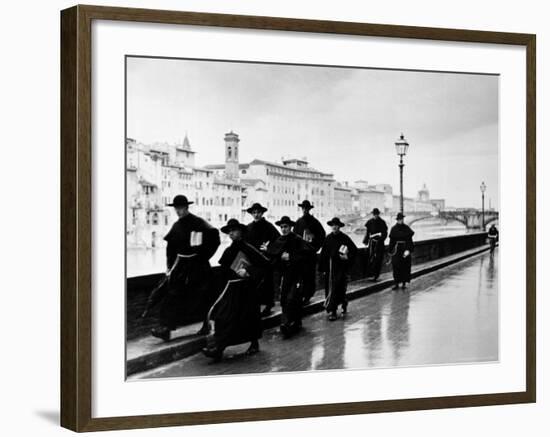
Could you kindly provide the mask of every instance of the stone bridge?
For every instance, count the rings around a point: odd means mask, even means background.
[[[422,220],[435,217],[449,221],[457,221],[465,225],[467,229],[482,229],[482,220],[484,223],[485,227],[493,222],[497,221],[499,219],[499,215],[498,211],[485,211],[483,215],[481,210],[473,209],[468,210],[448,211],[439,211],[439,213],[414,213],[406,219],[407,224],[411,225],[416,222]]]
[[[481,229],[483,216],[481,211],[476,209],[471,209],[467,210],[430,212],[430,211],[423,212],[419,211],[411,212],[405,212],[406,217],[405,221],[409,226],[419,221],[428,219],[439,218],[448,221],[456,221],[465,225],[467,229]],[[348,216],[344,222],[349,226],[345,232],[363,233],[364,229],[364,224],[369,217],[362,217],[358,215]],[[484,221],[485,227],[499,219],[499,215],[498,211],[485,211],[484,216]],[[385,219],[389,226],[394,223],[396,214],[381,216]]]

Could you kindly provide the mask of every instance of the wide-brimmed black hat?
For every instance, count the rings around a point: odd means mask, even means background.
[[[308,200],[304,200],[302,203],[298,204],[298,207],[311,209],[314,208],[313,204]]]
[[[265,213],[268,209],[260,204],[261,203],[255,203],[250,207],[246,210],[246,211],[251,214],[256,210],[261,211],[259,212]]]
[[[371,214],[378,215],[380,215],[380,210],[377,208],[373,208],[373,211],[372,209]]]
[[[340,220],[338,217],[335,217],[326,223],[330,226],[337,225],[340,227],[342,227],[346,225],[342,222]]]
[[[188,201],[187,197],[183,195],[176,195],[174,198],[172,203],[167,204],[167,206],[179,207],[182,206],[187,206],[194,203],[193,201]]]
[[[232,219],[234,218],[228,220],[227,224],[225,226],[221,227],[221,231],[226,234],[229,234],[229,232],[235,229],[239,229],[244,232],[247,230],[247,226],[241,223],[236,219]]]
[[[396,220],[399,220],[404,218],[406,216],[403,213],[399,212],[396,217]]]
[[[295,226],[295,222],[291,220],[288,216],[283,216],[280,220],[275,223],[278,226],[280,226],[284,224],[291,226]]]

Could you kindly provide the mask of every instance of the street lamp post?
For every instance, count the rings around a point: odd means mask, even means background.
[[[485,226],[484,213],[485,215],[484,206],[484,194],[486,190],[486,186],[484,182],[482,182],[480,186],[480,190],[482,195],[482,214],[481,229],[484,230],[485,230]]]
[[[403,158],[406,154],[409,146],[408,142],[405,139],[403,134],[401,134],[399,139],[395,143],[396,152],[400,159],[399,165],[400,175],[400,212],[404,214],[404,206],[403,185],[403,166],[404,168]]]

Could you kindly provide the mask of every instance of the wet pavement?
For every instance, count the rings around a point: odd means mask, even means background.
[[[453,265],[415,279],[407,290],[385,290],[350,302],[347,315],[333,322],[328,321],[325,312],[304,318],[304,330],[291,339],[283,340],[277,328],[265,330],[260,342],[261,352],[253,356],[245,356],[246,344],[226,348],[222,363],[209,364],[210,359],[200,354],[134,376],[130,379],[143,378],[175,377],[336,369],[348,369],[498,361],[498,248],[493,256],[486,252]]]

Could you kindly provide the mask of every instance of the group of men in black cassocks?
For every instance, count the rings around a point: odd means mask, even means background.
[[[231,238],[231,245],[225,249],[216,267],[211,267],[209,261],[220,245],[219,232],[207,222],[189,211],[192,202],[182,195],[177,195],[169,206],[175,207],[178,219],[165,237],[167,260],[166,285],[159,316],[159,326],[152,329],[152,335],[166,341],[170,340],[172,330],[185,324],[202,321],[202,326],[198,333],[207,336],[207,347],[202,351],[215,362],[222,359],[224,349],[231,345],[251,342],[246,354],[253,354],[259,351],[259,340],[262,334],[262,317],[270,314],[274,305],[276,291],[280,292],[282,315],[280,331],[287,339],[302,329],[302,307],[309,302],[316,290],[316,269],[324,274],[325,306],[331,321],[336,319],[339,305],[345,315],[347,308],[346,291],[349,271],[357,254],[357,248],[353,242],[341,229],[344,225],[337,216],[327,223],[333,231],[327,236],[321,223],[310,213],[314,206],[306,199],[300,205],[304,214],[295,222],[285,215],[276,224],[280,231],[263,217],[267,208],[256,202],[247,211],[254,219],[246,226],[233,218],[220,230]],[[410,258],[413,231],[403,223],[403,215],[399,214],[395,225],[390,232],[390,249],[396,284],[410,282]],[[377,280],[382,265],[384,242],[387,236],[387,226],[379,216],[379,210],[373,209],[373,218],[368,221],[365,243],[369,249],[370,274]],[[316,256],[320,250],[319,263]]]
[[[414,246],[412,238],[414,232],[409,226],[404,223],[404,214],[400,212],[396,217],[396,223],[391,229],[389,235],[389,253],[392,265],[394,284],[393,289],[398,289],[401,283],[403,290],[411,279],[411,256]],[[372,218],[365,223],[366,231],[363,242],[368,250],[368,276],[372,277],[373,282],[377,280],[380,274],[385,252],[385,241],[388,236],[388,228],[386,223],[380,216],[380,212],[377,207],[372,210]]]

